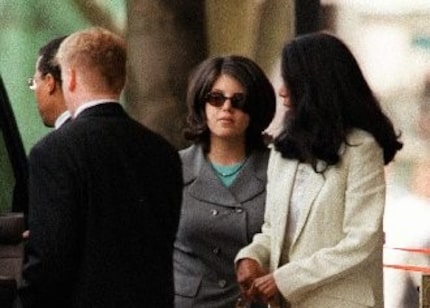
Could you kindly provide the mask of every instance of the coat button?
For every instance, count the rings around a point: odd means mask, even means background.
[[[227,283],[226,280],[222,279],[218,281],[218,285],[222,288],[224,288],[225,287]]]
[[[243,211],[243,209],[239,208],[237,208],[235,209],[236,213],[242,213]]]
[[[212,216],[217,216],[219,212],[217,211],[219,210],[213,209],[209,212],[211,212]]]
[[[215,247],[213,250],[213,253],[217,255],[220,253],[220,248],[219,247]]]

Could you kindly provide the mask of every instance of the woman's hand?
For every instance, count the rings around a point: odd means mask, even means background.
[[[237,279],[239,285],[244,299],[248,300],[252,300],[254,296],[254,287],[253,289],[254,280],[264,275],[265,273],[261,266],[253,259],[246,258],[239,260],[236,271]]]
[[[278,292],[278,289],[275,282],[273,274],[268,274],[261,277],[255,279],[251,288],[251,292],[249,293],[253,293],[257,298],[265,303],[269,303]]]

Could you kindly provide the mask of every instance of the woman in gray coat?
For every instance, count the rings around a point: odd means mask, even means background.
[[[182,211],[174,252],[175,304],[177,308],[198,307],[225,308],[235,307],[239,300],[240,292],[236,280],[234,264],[234,258],[239,249],[250,243],[254,234],[259,232],[263,222],[268,151],[262,133],[272,120],[275,111],[276,99],[274,89],[262,70],[250,59],[239,56],[228,56],[209,59],[200,64],[191,76],[187,96],[189,111],[189,129],[185,136],[195,144],[180,152],[182,158],[184,183]],[[252,307],[261,307],[255,302]]]

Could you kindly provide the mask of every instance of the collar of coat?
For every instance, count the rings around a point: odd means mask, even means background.
[[[225,187],[221,182],[208,161],[200,145],[194,145],[184,150],[180,151],[183,167],[184,186],[189,185],[189,193],[195,198],[207,202],[234,207],[241,203],[248,201],[265,192],[265,188],[267,176],[267,166],[269,154],[269,150],[260,152],[255,152],[250,155],[247,161],[231,186]]]

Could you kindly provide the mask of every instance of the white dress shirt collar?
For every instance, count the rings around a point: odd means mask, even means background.
[[[60,114],[60,115],[56,120],[54,124],[54,128],[57,129],[63,125],[67,120],[71,118],[71,115],[69,111],[67,110]]]
[[[73,118],[75,118],[84,110],[97,105],[114,102],[115,103],[119,103],[119,101],[118,100],[110,99],[97,99],[99,100],[95,100],[89,101],[79,106],[76,110],[73,116]]]

